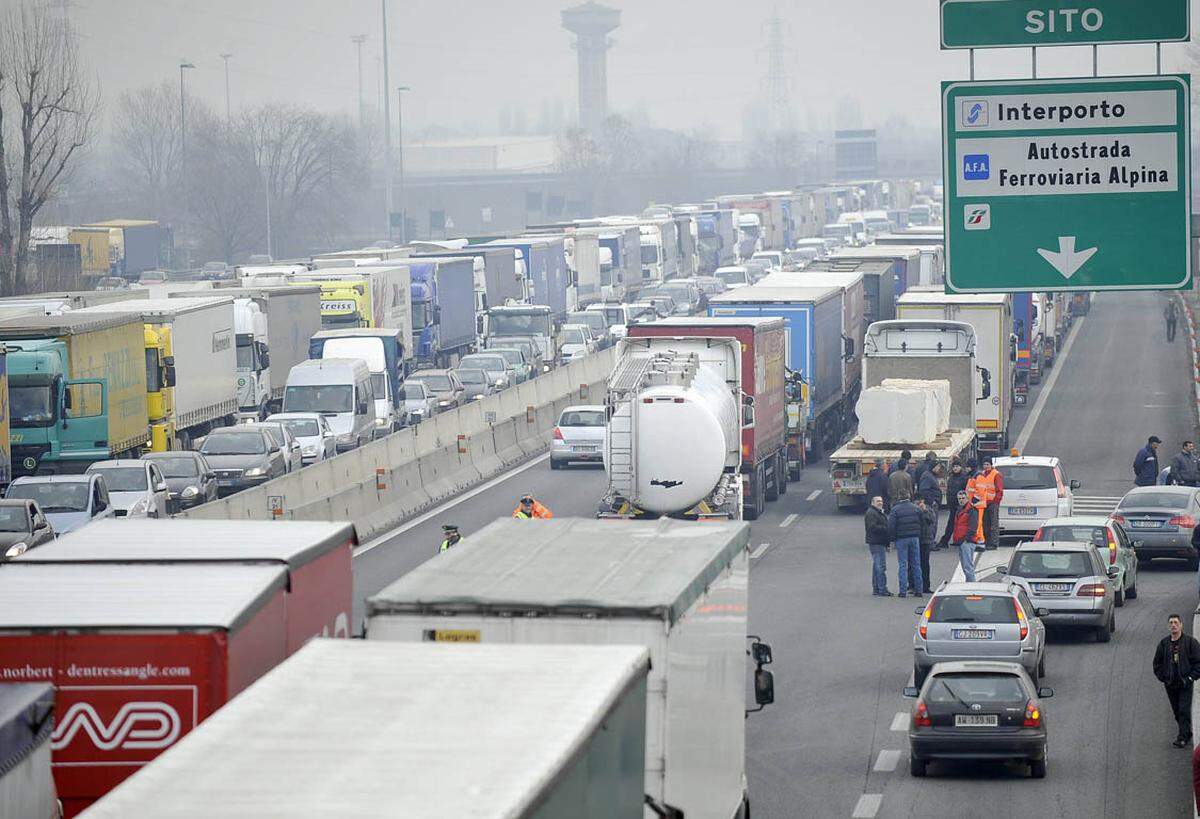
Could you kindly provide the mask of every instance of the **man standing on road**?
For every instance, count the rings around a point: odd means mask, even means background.
[[[952,461],[951,473],[948,477],[946,495],[950,512],[944,533],[937,544],[939,548],[946,548],[951,541],[951,536],[954,529],[955,519],[959,509],[962,505],[959,498],[965,491],[969,477],[962,462],[957,458]]]
[[[1157,454],[1157,450],[1162,440],[1155,435],[1151,435],[1146,446],[1139,450],[1133,463],[1133,471],[1135,475],[1135,485],[1140,486],[1151,486],[1156,485],[1159,470]]]
[[[1194,443],[1190,440],[1183,442],[1182,449],[1173,459],[1170,466],[1170,482],[1179,485],[1193,487],[1200,485],[1200,463],[1197,462]]]
[[[1174,746],[1181,748],[1190,744],[1192,740],[1191,712],[1194,681],[1200,677],[1200,643],[1194,637],[1184,634],[1181,617],[1177,614],[1171,614],[1168,619],[1169,634],[1159,642],[1153,661],[1154,675],[1164,684],[1178,730]]]
[[[923,462],[916,467],[914,474],[914,480],[919,488],[921,479],[926,472],[932,468],[937,461],[936,454],[932,451],[928,451],[925,456]]]
[[[921,514],[921,533],[919,537],[919,552],[921,572],[923,583],[921,590],[925,594],[931,593],[930,555],[937,533],[937,525],[936,514],[929,506],[924,497],[918,497],[917,504]],[[920,587],[915,586],[910,575],[910,591],[915,593]]]
[[[976,548],[976,534],[979,530],[979,514],[976,510],[966,491],[962,489],[956,496],[957,509],[950,523],[952,527],[951,542],[958,549],[960,564],[967,582],[975,582],[974,559]]]
[[[993,468],[992,461],[989,457],[984,459],[981,472],[968,483],[968,492],[973,491],[974,496],[985,504],[983,525],[985,534],[986,548],[995,550],[998,545],[998,512],[1003,493],[1003,480],[1001,474]]]
[[[888,495],[888,482],[883,459],[876,459],[873,467],[868,474],[865,480],[866,496],[869,504],[877,496],[886,502]]]
[[[888,493],[890,501],[890,508],[894,508],[897,502],[903,498],[911,500],[914,494],[914,481],[908,469],[908,460],[902,456],[888,476]]]
[[[883,510],[884,503],[882,495],[873,495],[865,513],[865,540],[872,559],[872,587],[874,596],[888,597],[893,596],[887,589],[886,566],[886,553],[890,540],[888,519]]]
[[[931,549],[937,545],[933,541],[937,538],[937,522],[942,500],[942,490],[940,480],[943,473],[942,464],[935,462],[923,471],[918,482],[917,495],[925,501],[926,508],[932,516],[934,529],[930,544]]]
[[[1166,325],[1167,338],[1168,342],[1173,342],[1176,334],[1178,316],[1176,299],[1168,295],[1167,303],[1164,308],[1163,313]]]
[[[917,590],[921,590],[925,587],[920,564],[920,541],[922,522],[920,509],[911,501],[909,496],[905,495],[894,501],[888,517],[890,539],[896,544],[898,561],[898,597],[905,598],[912,578],[912,587]],[[919,599],[922,595],[921,591],[915,591],[911,594]]]

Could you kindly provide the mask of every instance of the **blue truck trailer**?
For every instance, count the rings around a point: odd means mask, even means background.
[[[474,266],[471,258],[457,257],[450,259],[413,260],[409,265],[411,280],[411,296],[413,316],[413,358],[421,364],[430,367],[451,367],[464,355],[470,351],[476,340]]]
[[[844,290],[834,286],[770,287],[755,285],[712,296],[709,301],[709,316],[764,317],[782,317],[788,332],[786,366],[790,377],[802,385],[794,408],[789,409],[802,415],[799,425],[789,424],[789,435],[801,436],[806,461],[818,459],[823,451],[835,449],[852,425],[853,411],[860,382],[842,366],[847,354],[854,355],[842,333]],[[796,442],[789,440],[789,448]]]
[[[526,298],[529,303],[550,306],[552,316],[557,322],[566,317],[567,309],[567,290],[569,279],[562,237],[524,237],[494,240],[486,243],[487,247],[510,247],[518,251],[525,268],[527,285]]]

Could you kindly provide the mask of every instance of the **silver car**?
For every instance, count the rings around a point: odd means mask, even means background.
[[[1144,565],[1154,558],[1176,558],[1186,560],[1190,571],[1200,569],[1200,556],[1193,546],[1196,536],[1195,530],[1200,520],[1200,489],[1184,486],[1149,486],[1132,488],[1120,501],[1112,518],[1125,527],[1134,540],[1137,559]]]
[[[1115,631],[1115,600],[1111,580],[1119,576],[1118,566],[1104,566],[1091,542],[1024,542],[1015,549],[1008,565],[997,567],[998,572],[1009,577],[1022,586],[1041,613],[1042,620],[1048,625],[1082,626],[1093,630],[1098,642],[1108,642]]]
[[[1050,519],[1040,527],[1034,537],[1034,541],[1089,541],[1097,551],[1103,565],[1118,567],[1119,573],[1113,582],[1116,607],[1122,607],[1127,599],[1132,600],[1137,598],[1137,576],[1138,564],[1136,549],[1142,546],[1141,541],[1132,541],[1120,523],[1112,519],[1099,516],[1075,516]]]
[[[919,617],[914,638],[914,685],[920,688],[933,665],[941,662],[968,660],[991,660],[1018,663],[1036,682],[1045,674],[1045,629],[1031,599],[1017,583],[1002,580],[998,582],[946,582],[941,585],[924,608],[915,610]]]
[[[550,467],[556,469],[573,462],[602,463],[607,417],[604,405],[574,405],[564,409],[555,428],[551,442]]]

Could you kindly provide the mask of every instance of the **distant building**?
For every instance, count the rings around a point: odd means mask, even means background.
[[[586,2],[561,12],[562,26],[576,35],[575,47],[577,52],[579,84],[579,126],[589,133],[597,133],[607,117],[607,76],[606,56],[609,45],[608,34],[620,25],[620,11],[594,2]]]
[[[556,141],[554,136],[546,135],[512,136],[485,137],[405,143],[404,150],[405,171],[414,175],[547,172],[554,168],[556,159]]]
[[[877,135],[874,129],[842,130],[834,132],[834,147],[835,179],[840,180],[871,179],[879,177],[879,166],[877,152]]]

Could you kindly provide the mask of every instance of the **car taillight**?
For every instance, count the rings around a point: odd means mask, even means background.
[[[1036,531],[1032,539],[1034,541],[1041,541],[1043,538],[1043,531],[1040,526]]]
[[[1197,524],[1196,519],[1189,515],[1177,515],[1169,519],[1168,524],[1188,528],[1194,528]]]
[[[936,597],[932,597],[929,603],[922,614],[922,618],[918,628],[919,634],[922,639],[926,639],[927,635],[927,627],[931,613]]]
[[[1020,639],[1023,640],[1028,636],[1028,625],[1027,620],[1022,608],[1016,598],[1012,599],[1014,608],[1018,621],[1020,629]]]
[[[1036,728],[1041,727],[1041,720],[1040,709],[1036,700],[1028,700],[1024,716],[1023,727],[1032,728]]]
[[[1126,518],[1122,515],[1115,514],[1111,516],[1111,520],[1115,521],[1123,525],[1127,524]]]
[[[1115,565],[1117,561],[1117,546],[1110,531],[1108,538],[1109,560],[1110,565]]]
[[[913,727],[932,727],[932,722],[929,716],[927,706],[919,699],[913,713]]]
[[[1083,584],[1077,592],[1077,596],[1084,597],[1103,597],[1106,592],[1106,586],[1103,584]]]
[[[553,432],[553,438],[556,440],[564,440],[562,433],[560,428],[556,426]]]

